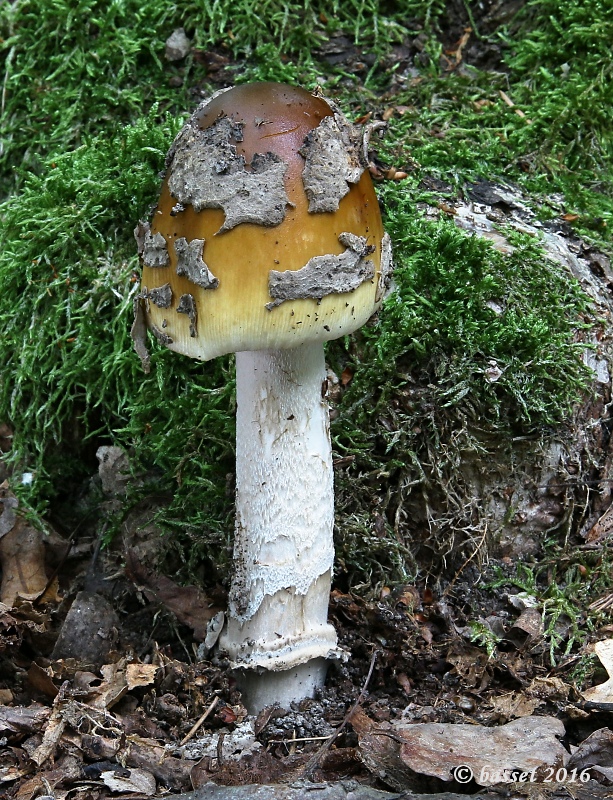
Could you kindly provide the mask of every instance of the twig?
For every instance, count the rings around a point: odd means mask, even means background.
[[[215,707],[219,701],[219,697],[216,696],[197,721],[186,735],[181,742],[179,746],[183,746],[192,738]]]
[[[304,779],[309,780],[322,759],[330,749],[332,745],[346,726],[354,712],[362,703],[366,697],[366,690],[372,676],[378,651],[374,650],[372,656],[368,673],[359,695],[357,699],[341,723],[330,737],[312,757],[306,764],[301,777]]]
[[[488,531],[487,524],[484,527],[483,533],[480,540],[472,554],[468,556],[456,573],[451,581],[443,593],[443,597],[448,596],[459,577],[469,564],[476,556],[485,540]]]
[[[270,744],[284,743],[284,744],[301,742],[320,741],[324,741],[332,738],[332,734],[327,736],[305,737],[286,739],[280,739],[278,740],[274,739],[270,740]]]
[[[105,536],[109,523],[105,520],[97,536],[94,549],[89,566],[84,579],[84,589],[87,591],[96,591],[97,585],[97,579],[96,566],[100,552],[103,538]]]
[[[65,563],[73,547],[76,535],[84,523],[90,516],[92,512],[88,512],[85,516],[73,529],[66,541],[66,549],[59,562],[49,578],[42,593],[35,602],[35,604],[46,595],[54,581],[59,574]]]

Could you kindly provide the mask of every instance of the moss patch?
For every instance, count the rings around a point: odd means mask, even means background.
[[[480,176],[515,181],[539,199],[542,218],[567,216],[578,231],[602,248],[609,248],[613,206],[609,45],[613,10],[598,0],[563,6],[553,2],[530,4],[520,18],[488,35],[503,59],[496,73],[481,71],[444,52],[454,43],[443,42],[444,4],[415,0],[394,16],[376,2],[269,4],[263,12],[246,0],[218,2],[207,12],[187,2],[117,0],[113,3],[21,0],[0,9],[0,50],[4,59],[0,172],[4,202],[0,208],[0,360],[0,416],[15,428],[13,459],[20,469],[35,472],[34,484],[19,488],[25,500],[42,515],[67,480],[78,482],[95,470],[95,447],[110,442],[126,447],[145,482],[132,499],[152,490],[167,499],[159,518],[184,561],[224,565],[232,532],[232,499],[226,476],[233,471],[233,382],[230,361],[221,360],[202,366],[153,346],[153,374],[143,377],[128,336],[131,299],[136,291],[138,270],[131,230],[156,199],[164,154],[187,112],[212,88],[209,49],[228,60],[226,78],[233,79],[232,53],[249,78],[320,84],[351,114],[390,112],[390,130],[379,157],[411,174],[406,181],[381,185],[380,199],[395,247],[397,286],[374,325],[328,349],[332,365],[353,374],[333,428],[337,455],[348,462],[338,475],[340,573],[353,586],[401,580],[418,570],[393,492],[419,493],[434,502],[468,453],[486,458],[510,435],[543,435],[564,422],[587,381],[576,332],[586,323],[586,301],[575,282],[542,258],[537,242],[523,238],[506,258],[448,223],[424,220],[418,204],[439,199],[428,187],[435,178],[458,192]],[[318,62],[317,49],[332,33],[344,35],[362,63],[354,74],[342,63]],[[194,49],[182,63],[164,61],[164,40],[180,25],[193,38]],[[474,508],[462,509],[459,493],[455,513],[462,515],[464,538],[471,543]]]

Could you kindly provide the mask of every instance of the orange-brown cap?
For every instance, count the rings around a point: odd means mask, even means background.
[[[133,331],[140,356],[146,362],[143,338],[146,324],[167,347],[203,361],[229,352],[285,348],[311,341],[335,339],[360,327],[378,307],[391,269],[391,247],[383,230],[379,208],[365,160],[363,131],[350,124],[333,103],[300,88],[271,83],[256,83],[223,90],[201,104],[178,135],[169,152],[161,196],[150,225],[141,222],[135,231],[143,266],[142,287]]]

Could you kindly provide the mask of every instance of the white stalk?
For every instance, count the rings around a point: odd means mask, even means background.
[[[323,345],[317,342],[285,350],[236,353],[237,387],[236,523],[234,554],[234,573],[229,601],[228,624],[219,644],[227,652],[238,673],[247,708],[253,712],[275,702],[287,707],[291,701],[311,696],[325,678],[326,659],[340,656],[334,628],[326,622],[333,561],[333,523],[334,519],[333,474]]]

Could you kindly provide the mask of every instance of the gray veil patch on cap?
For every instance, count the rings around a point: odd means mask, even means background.
[[[203,258],[204,239],[194,239],[188,242],[186,238],[182,237],[175,240],[175,251],[177,255],[177,262],[176,273],[180,276],[186,276],[191,282],[204,289],[216,289],[219,285],[219,280],[211,272]]]
[[[303,174],[303,184],[309,203],[309,212],[333,212],[338,209],[340,200],[350,191],[350,185],[358,182],[364,170],[362,139],[359,129],[351,124],[335,107],[335,115],[324,117],[318,127],[310,131],[300,152],[305,159]]]
[[[243,155],[238,155],[231,140],[242,141],[242,127],[223,116],[209,127],[202,130],[193,116],[186,124],[175,140],[169,172],[168,184],[171,194],[183,205],[191,204],[196,212],[209,207],[224,210],[225,220],[219,232],[227,231],[242,223],[251,223],[270,227],[280,224],[284,219],[289,202],[284,184],[287,165],[280,157],[270,152],[254,154],[248,171]]]
[[[269,274],[269,293],[274,301],[265,305],[269,311],[288,300],[303,299],[314,299],[318,301],[331,293],[344,293],[352,291],[365,281],[373,278],[375,273],[374,263],[366,257],[375,251],[375,247],[367,244],[366,238],[345,232],[340,234],[339,241],[347,249],[338,256],[331,254],[312,257],[301,269],[293,271],[280,271],[272,270]]]
[[[141,257],[145,266],[152,268],[168,267],[170,261],[165,237],[158,232],[152,236],[150,226],[147,222],[140,221],[134,230],[134,234],[137,244],[139,256]]]

